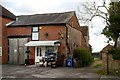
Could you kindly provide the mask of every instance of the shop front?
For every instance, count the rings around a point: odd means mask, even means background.
[[[55,40],[53,41],[31,41],[25,44],[25,46],[30,47],[35,47],[35,64],[39,64],[43,63],[43,59],[46,59],[48,54],[51,53],[59,54],[58,53],[58,48],[60,45],[60,44],[59,40]],[[56,54],[56,56],[57,56],[57,55]]]

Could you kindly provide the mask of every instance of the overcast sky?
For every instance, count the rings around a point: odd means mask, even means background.
[[[77,11],[77,7],[84,3],[86,1],[84,0],[0,0],[0,4],[16,15],[21,15],[36,14],[47,13],[60,12],[73,11]],[[101,35],[102,30],[105,26],[103,21],[102,19],[97,17],[98,18],[94,18],[90,24],[88,25],[89,27],[89,31],[90,39],[89,43],[92,45],[93,51],[93,52],[97,52],[101,50],[103,47],[107,45],[107,40],[104,35]],[[81,23],[80,24],[81,26]]]

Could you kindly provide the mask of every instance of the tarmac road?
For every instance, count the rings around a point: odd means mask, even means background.
[[[94,73],[95,69],[92,69],[88,67],[80,68],[73,68],[63,67],[53,68],[47,67],[43,67],[32,65],[33,66],[17,65],[2,65],[2,80],[120,80],[120,78],[118,77],[113,76],[99,75]]]

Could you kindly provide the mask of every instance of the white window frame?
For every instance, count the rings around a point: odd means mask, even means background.
[[[40,33],[36,32],[34,33],[33,31],[32,36],[32,40],[38,40],[39,39],[39,35],[38,34]]]
[[[39,40],[39,28],[37,27],[32,27],[32,40]]]
[[[33,27],[33,32],[38,32],[38,27]]]

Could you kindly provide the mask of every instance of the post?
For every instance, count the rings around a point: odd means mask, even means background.
[[[109,61],[108,53],[107,51],[107,76],[109,73],[109,64],[108,59]]]

